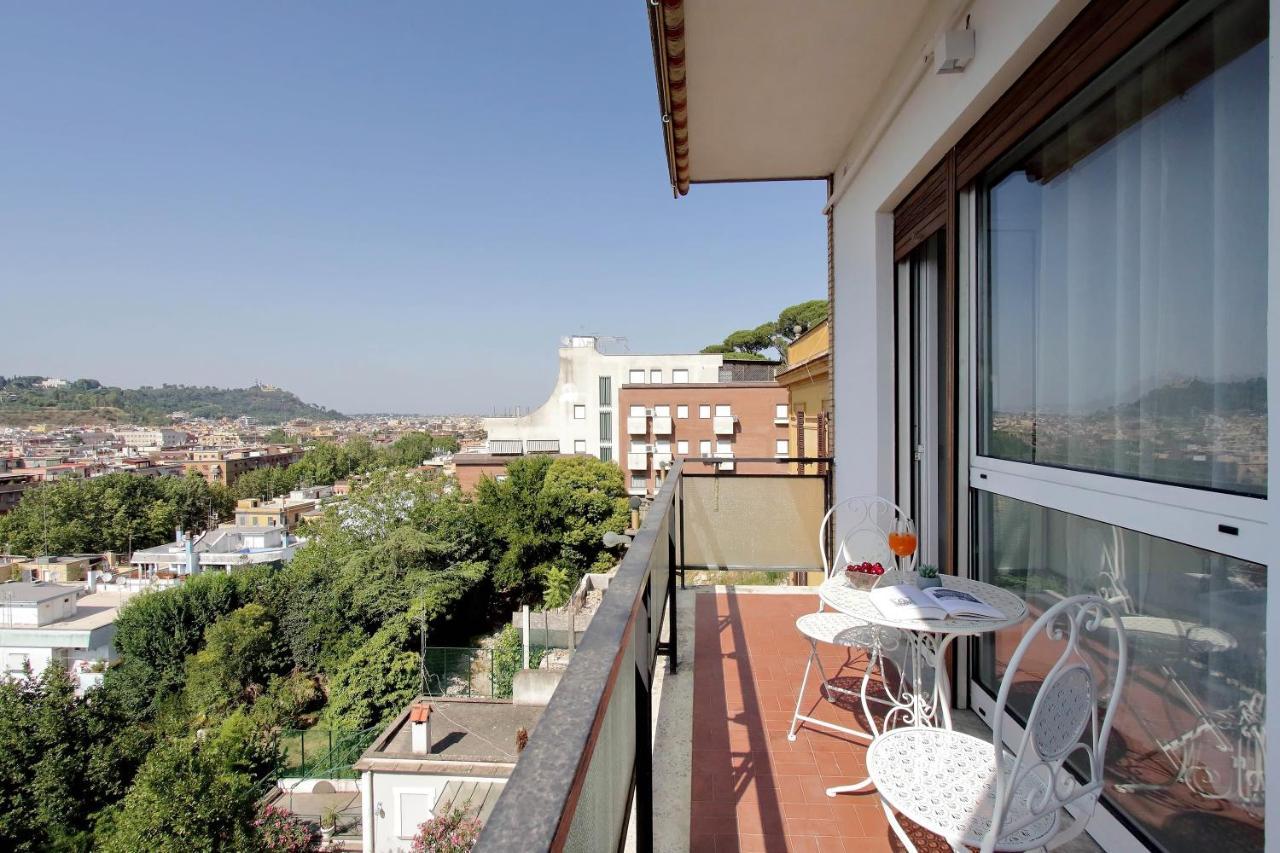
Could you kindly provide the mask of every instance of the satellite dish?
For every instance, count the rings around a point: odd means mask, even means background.
[[[100,581],[105,584],[109,584],[113,582],[115,576],[110,572],[102,572],[100,576]]]

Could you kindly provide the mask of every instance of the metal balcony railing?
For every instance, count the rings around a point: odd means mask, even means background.
[[[786,458],[738,458],[739,471],[723,476],[716,458],[676,460],[652,503],[597,612],[474,848],[481,853],[622,849],[629,824],[634,824],[635,849],[645,853],[653,850],[652,685],[659,655],[666,655],[672,672],[677,668],[676,590],[687,569],[729,569],[786,572],[822,570],[816,532],[831,502],[831,460]]]

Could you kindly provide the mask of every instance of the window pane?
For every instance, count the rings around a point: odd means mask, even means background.
[[[601,461],[608,462],[612,461],[612,446],[602,446],[599,451],[599,457]]]
[[[586,419],[586,407],[583,405],[573,405],[573,419]]]
[[[644,384],[646,378],[645,369],[633,369],[629,371],[629,383],[634,384]]]
[[[715,416],[720,417],[731,416],[732,413],[730,404],[717,404],[715,407]]]
[[[1039,131],[992,174],[985,196],[985,291],[980,336],[984,369],[980,450],[984,455],[1255,495],[1266,494],[1267,132],[1267,4],[1258,0],[1234,0],[1198,22],[1166,34],[1163,48],[1119,65]]]
[[[1026,598],[1032,618],[1063,597],[1087,593],[1104,595],[1117,608],[1128,639],[1130,661],[1124,695],[1118,708],[1108,751],[1107,794],[1112,803],[1165,850],[1180,851],[1262,849],[1264,787],[1261,721],[1265,712],[1265,605],[1267,577],[1263,566],[997,495],[977,491],[976,536],[979,577]],[[1021,633],[1015,628],[981,640],[977,679],[994,695]],[[1035,691],[1013,689],[1009,707],[1025,720]],[[1019,677],[1042,675],[1025,662]]]
[[[600,426],[600,435],[599,437],[602,442],[612,442],[612,412],[602,412],[599,414]]]
[[[709,418],[711,410],[709,404],[700,404],[699,407],[699,418]]]
[[[683,419],[687,419],[689,415],[689,409],[687,405],[677,405],[677,418]]]
[[[672,382],[680,384],[688,383],[689,379],[689,371],[686,369],[674,369],[672,372]]]
[[[689,450],[689,442],[682,440],[677,442],[677,454],[688,454]]]
[[[662,381],[662,371],[658,369],[654,369],[650,371],[650,382],[653,384],[660,384]]]
[[[599,376],[599,406],[607,408],[612,406],[611,381],[611,376]]]

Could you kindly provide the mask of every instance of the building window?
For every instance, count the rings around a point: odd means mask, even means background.
[[[724,417],[731,416],[731,406],[728,404],[717,404],[715,407],[715,417]]]
[[[706,419],[711,417],[711,408],[709,404],[700,404],[698,408],[699,418]]]
[[[641,405],[631,405],[629,408],[629,417],[647,417],[647,410],[645,406]]]
[[[599,407],[604,408],[612,408],[612,403],[611,384],[612,380],[610,376],[599,376]]]
[[[641,454],[645,453],[649,450],[646,442],[642,441],[630,441],[629,451],[630,453]]]
[[[654,417],[664,417],[669,418],[671,414],[669,405],[658,405],[654,407]]]
[[[495,482],[504,482],[508,479],[508,475],[504,473],[495,475]]]
[[[687,455],[689,452],[689,442],[686,440],[678,440],[676,443],[676,452],[680,455]]]
[[[1110,601],[1129,633],[1129,680],[1116,712],[1104,793],[1111,811],[1152,849],[1200,850],[1205,824],[1228,826],[1236,837],[1262,838],[1263,750],[1248,720],[1263,703],[1268,549],[1244,525],[1228,534],[1221,519],[1267,513],[1267,306],[1268,111],[1267,4],[1258,0],[1226,0],[1217,4],[1183,4],[1138,45],[1027,136],[980,179],[976,195],[977,307],[970,325],[979,358],[973,381],[977,447],[968,478],[975,576],[1025,597],[1033,614],[1068,595],[1098,594]],[[972,672],[977,702],[994,701],[1018,631],[980,639]],[[1010,715],[1026,719],[1027,703],[1017,688],[1009,696]],[[1154,639],[1153,624],[1177,636],[1172,642]]]
[[[700,456],[710,456],[712,452],[712,444],[710,440],[699,440],[699,452]]]
[[[573,418],[576,420],[585,420],[586,416],[586,405],[573,405]]]
[[[631,478],[631,489],[634,491],[642,491],[647,489],[647,477],[643,475],[633,475]]]
[[[1224,4],[1148,60],[1112,71],[1089,106],[1063,111],[995,168],[986,183],[983,377],[979,452],[991,457],[1257,496],[1266,495],[1267,329],[1267,191],[1260,177],[1268,172],[1266,4],[1240,0]]]
[[[781,403],[775,405],[775,422],[781,423],[785,423],[789,422],[789,416],[788,405],[785,403]]]
[[[658,369],[654,369],[650,371],[650,384],[662,384],[662,371]]]
[[[605,442],[611,442],[613,434],[612,431],[612,412],[599,412],[600,441]]]
[[[785,457],[789,455],[789,439],[777,439],[775,442],[775,454],[781,457]]]
[[[676,410],[676,417],[680,419],[687,419],[689,416],[689,407],[686,405],[677,405]]]
[[[716,442],[716,450],[717,454],[732,453],[733,447],[731,440],[723,439],[718,439]]]
[[[612,446],[601,446],[599,450],[599,457],[601,461],[608,462],[612,461]]]
[[[574,454],[586,453],[586,440],[579,439],[574,441]]]
[[[670,440],[661,439],[655,441],[655,447],[654,452],[658,454],[671,454],[671,444]]]
[[[673,369],[671,380],[673,384],[687,384],[689,381],[689,373],[688,369]]]
[[[646,373],[644,369],[631,369],[629,371],[628,380],[629,384],[645,384],[646,380]]]

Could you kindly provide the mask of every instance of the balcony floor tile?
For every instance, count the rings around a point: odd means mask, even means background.
[[[693,785],[690,826],[690,850],[791,852],[796,851],[873,853],[899,849],[872,794],[850,794],[831,799],[824,794],[826,786],[851,781],[865,773],[865,744],[842,735],[811,727],[801,729],[795,743],[785,738],[810,647],[793,628],[796,618],[817,608],[816,598],[809,595],[767,595],[709,591],[696,595],[693,712]],[[858,704],[841,698],[838,706],[821,699],[814,676],[804,698],[804,713],[852,727],[861,727],[853,708]],[[833,679],[847,680],[856,690],[863,658],[825,647],[820,654]],[[925,836],[922,849],[943,849],[941,839]]]

